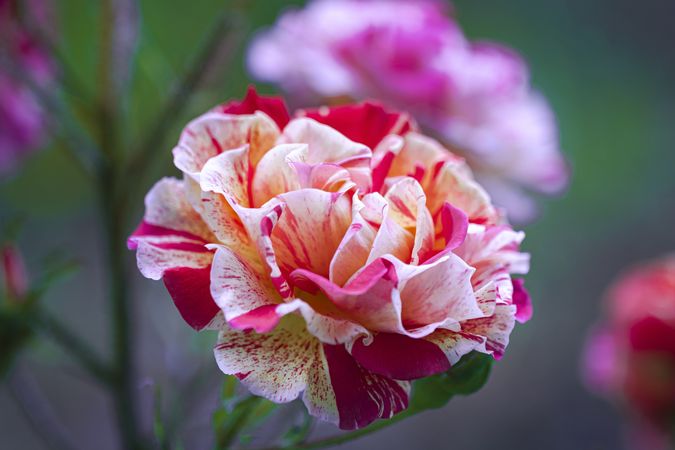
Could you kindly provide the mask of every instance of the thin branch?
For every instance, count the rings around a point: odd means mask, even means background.
[[[77,448],[63,426],[59,423],[57,416],[46,398],[42,395],[36,382],[28,371],[22,370],[18,364],[11,374],[7,384],[9,392],[32,428],[36,435],[40,436],[47,447],[56,450],[73,450]]]
[[[110,385],[113,381],[113,375],[108,367],[100,358],[92,348],[83,340],[73,333],[64,325],[54,317],[44,311],[38,311],[34,310],[24,319],[36,332],[45,334],[51,338],[60,346],[74,357],[88,373],[105,385]]]
[[[170,98],[161,110],[150,131],[142,141],[132,157],[127,172],[131,178],[143,172],[151,161],[163,150],[161,141],[166,131],[181,114],[188,104],[192,93],[201,83],[207,73],[215,54],[220,50],[224,43],[228,43],[227,50],[228,57],[233,54],[238,40],[233,38],[235,34],[228,26],[235,25],[224,12],[217,20],[205,43],[195,59],[191,64],[189,69],[177,83]]]

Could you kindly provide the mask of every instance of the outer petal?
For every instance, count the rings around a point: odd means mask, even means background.
[[[365,102],[360,104],[331,107],[323,107],[316,109],[308,109],[299,111],[298,116],[308,117],[333,128],[352,140],[366,145],[374,150],[385,137],[390,134],[403,135],[416,127],[412,119],[406,114],[386,110],[382,105],[372,102]]]
[[[241,101],[231,101],[222,105],[217,106],[214,111],[228,114],[245,115],[253,114],[257,111],[262,111],[272,118],[279,128],[283,129],[291,119],[284,101],[282,97],[273,97],[259,96],[252,84],[248,89],[245,98]]]
[[[477,348],[477,349],[493,355],[496,359],[500,359],[503,355],[509,341],[509,337],[515,325],[515,317],[516,307],[513,305],[495,305],[494,314],[488,317],[470,320],[462,324],[462,331],[477,336],[485,337],[485,349]]]
[[[408,407],[409,383],[397,381],[371,373],[356,362],[343,346],[334,346],[323,344],[323,350],[329,373],[339,417],[339,427],[348,430],[365,427],[378,418],[388,419]]]
[[[343,429],[362,428],[378,418],[389,418],[407,407],[409,383],[395,381],[371,373],[359,366],[343,346],[322,345],[313,337],[305,331],[301,321],[289,315],[272,333],[262,334],[225,329],[220,332],[218,344],[214,351],[218,365],[224,373],[237,375],[253,394],[262,396],[278,403],[289,402],[304,391],[303,399],[310,413],[323,420],[338,424]]]
[[[211,295],[224,314],[225,318],[233,327],[242,329],[253,328],[258,332],[268,332],[278,323],[279,317],[275,312],[275,308],[282,300],[267,275],[258,271],[239,256],[226,247],[220,245],[216,251],[210,273],[211,287]]]
[[[440,347],[425,339],[415,339],[404,335],[391,333],[378,333],[370,344],[365,344],[363,339],[356,341],[351,349],[351,354],[361,366],[377,374],[400,380],[409,380],[421,378],[443,372],[450,368],[450,364],[444,352]]]
[[[128,241],[129,248],[137,250],[138,267],[143,275],[152,279],[164,278],[165,284],[179,311],[188,324],[197,329],[204,328],[219,311],[209,292],[209,275],[212,253],[206,248],[206,244],[215,241],[215,237],[210,233],[198,214],[193,210],[185,197],[184,182],[166,178],[157,183],[146,197],[146,211],[144,220]]]
[[[199,117],[188,124],[181,135],[178,145],[173,149],[174,161],[175,166],[198,183],[200,171],[209,159],[222,153],[248,145],[250,149],[250,155],[251,164],[255,165],[265,152],[273,146],[280,132],[276,124],[265,114],[260,112],[250,115],[237,115],[209,112]]]

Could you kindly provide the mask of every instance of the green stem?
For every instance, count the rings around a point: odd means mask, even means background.
[[[118,100],[112,76],[114,25],[115,21],[113,0],[103,0],[101,4],[100,42],[98,75],[99,91],[99,120],[100,144],[106,159],[99,168],[100,207],[107,247],[108,292],[111,310],[111,320],[114,350],[115,381],[113,385],[113,394],[118,423],[124,448],[132,450],[143,449],[144,445],[139,433],[137,411],[133,386],[134,374],[134,360],[132,350],[132,332],[128,281],[125,262],[125,212],[124,203],[119,195],[120,183],[124,182],[118,149],[117,123],[118,115]]]
[[[216,448],[219,450],[226,450],[230,449],[232,443],[243,427],[248,421],[251,413],[255,410],[256,406],[263,400],[261,397],[252,396],[243,401],[244,404],[238,412],[239,415],[232,421],[224,432],[216,434]]]
[[[49,336],[75,358],[82,366],[86,370],[95,378],[105,385],[111,385],[113,382],[113,374],[106,364],[99,358],[94,350],[84,341],[74,334],[64,325],[54,317],[48,313],[43,311],[32,311],[29,317],[26,318],[26,323],[36,328],[36,331],[44,333]]]
[[[376,422],[365,428],[342,434],[321,439],[311,442],[289,446],[272,447],[258,450],[305,450],[325,448],[338,445],[355,440],[372,433],[383,429],[395,424],[420,412],[420,410],[408,409],[388,419]]]

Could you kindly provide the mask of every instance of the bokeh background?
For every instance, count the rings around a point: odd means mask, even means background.
[[[495,365],[485,389],[469,397],[453,399],[445,409],[428,412],[341,448],[350,449],[594,449],[622,449],[623,421],[620,409],[587,393],[579,380],[579,355],[588,330],[600,313],[603,290],[621,270],[636,262],[675,250],[675,27],[675,2],[664,0],[565,0],[458,1],[453,2],[459,22],[470,37],[499,41],[518,49],[530,63],[534,85],[548,97],[558,116],[562,143],[574,171],[571,187],[561,198],[546,202],[540,221],[527,227],[526,250],[532,253],[533,263],[527,282],[535,304],[535,319],[515,330],[505,358]],[[90,185],[55,144],[29,160],[21,173],[0,185],[0,214],[3,219],[21,214],[27,218],[20,242],[30,268],[37,268],[53,252],[74,254],[81,264],[79,272],[50,291],[44,302],[105,355],[109,347],[101,262],[103,250]],[[162,106],[172,82],[184,71],[210,26],[225,7],[237,8],[231,18],[241,32],[234,55],[223,52],[184,115],[156,144],[166,149],[160,164],[148,169],[144,179],[130,179],[143,193],[158,176],[173,174],[169,153],[183,123],[220,101],[242,96],[249,81],[242,57],[251,32],[272,22],[281,9],[303,2],[195,0],[178,2],[140,0],[141,35],[132,80],[132,95],[124,107],[130,138],[143,133]],[[211,446],[210,413],[215,407],[220,376],[210,351],[215,335],[197,335],[181,321],[161,284],[140,279],[135,277],[135,324],[139,373],[138,394],[142,399],[146,427],[150,429],[155,386],[174,386],[162,394],[166,410],[186,414],[174,427],[185,449],[205,449]],[[43,391],[67,433],[80,449],[117,449],[112,408],[105,395],[56,346],[38,339],[18,362],[15,375]],[[93,92],[96,68],[97,4],[88,0],[56,0],[62,51],[85,85]],[[6,386],[0,386],[0,449],[47,449],[17,408]],[[142,197],[132,207],[140,219]],[[317,433],[331,433],[330,427],[320,427]],[[275,92],[272,86],[263,86],[263,92]]]

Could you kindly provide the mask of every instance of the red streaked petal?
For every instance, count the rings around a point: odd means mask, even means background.
[[[351,430],[365,427],[377,419],[387,419],[407,408],[410,385],[406,382],[397,381],[370,372],[359,365],[343,346],[336,346],[324,344],[323,349],[329,372],[331,385],[333,389],[339,418],[339,428],[347,430]]]

